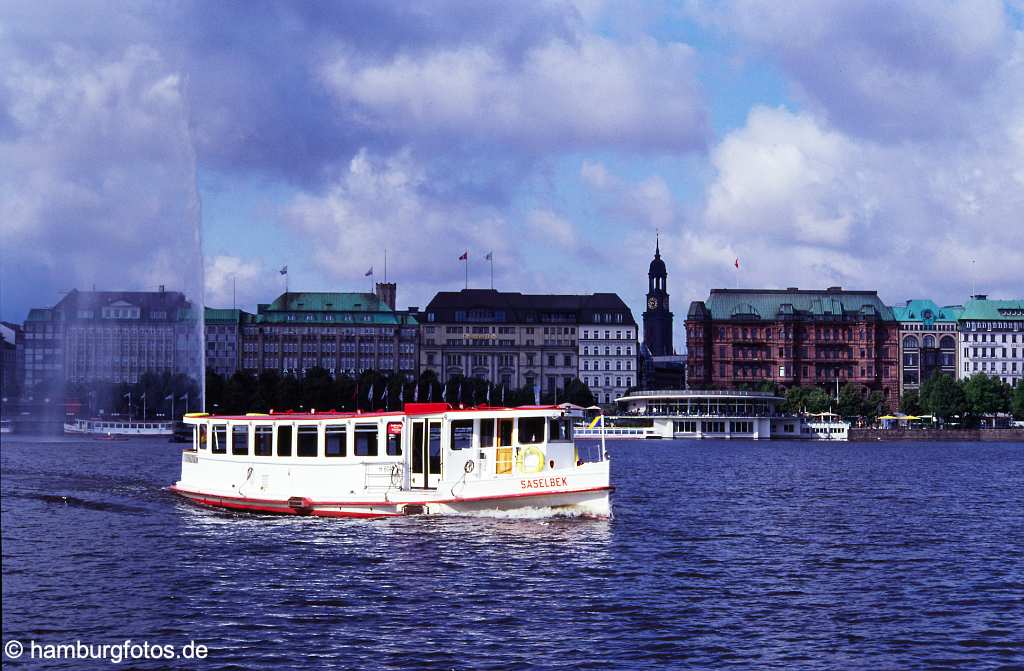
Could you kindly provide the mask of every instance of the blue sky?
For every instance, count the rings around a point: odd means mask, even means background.
[[[271,301],[284,286],[277,270],[287,263],[292,290],[363,290],[371,264],[382,279],[385,246],[401,305],[424,305],[436,291],[461,288],[464,276],[458,255],[470,249],[472,286],[490,282],[484,253],[494,251],[496,288],[540,292],[618,291],[639,317],[655,232],[660,229],[679,335],[687,304],[719,286],[877,288],[888,303],[924,296],[946,303],[964,301],[973,286],[994,296],[1021,296],[1024,284],[1024,41],[1019,2],[878,1],[617,3],[594,0],[509,3],[137,2],[15,3],[0,9],[0,318],[21,321],[30,307],[51,305],[70,287],[204,289],[209,306],[230,306],[233,277],[240,306]],[[195,226],[201,225],[204,262],[200,268]]]

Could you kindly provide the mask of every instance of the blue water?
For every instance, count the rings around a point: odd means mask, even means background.
[[[611,443],[614,520],[408,518],[371,521],[247,516],[194,507],[161,489],[177,477],[180,446],[150,439],[125,442],[31,442],[5,437],[2,449],[3,642],[122,644],[124,640],[179,647],[193,640],[210,648],[206,661],[130,661],[121,668],[303,669],[501,669],[830,668],[835,669],[1024,668],[1024,444],[797,444],[735,441]],[[5,661],[4,668],[88,669],[117,667],[102,661],[25,661]]]

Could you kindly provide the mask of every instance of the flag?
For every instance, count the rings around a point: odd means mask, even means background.
[[[506,387],[502,386],[501,391],[501,402],[504,407],[505,401],[505,388]]]
[[[488,252],[485,257],[485,261],[486,260],[490,261],[493,260],[493,252]]]
[[[282,275],[287,275],[288,271],[288,266],[286,265],[280,269],[279,273]]]
[[[170,394],[163,398],[165,399],[162,400],[173,400],[173,394]]]
[[[144,400],[146,397],[146,393],[144,393],[140,396],[140,400]]]
[[[373,267],[371,266],[364,274],[364,276],[372,276],[373,274]]]
[[[540,389],[539,385],[535,384],[534,387],[534,397],[535,405],[540,405]]]
[[[178,398],[180,399],[177,400],[188,400],[189,396],[188,394],[185,394]]]
[[[124,393],[123,398],[130,398],[131,396],[131,392],[129,392],[125,394]]]
[[[419,394],[420,384],[418,381],[414,389],[414,402],[419,402]]]
[[[491,386],[489,383],[488,385],[486,397],[486,401],[487,405],[491,405]]]
[[[594,428],[599,425],[603,428],[604,427],[603,420],[603,415],[595,417],[595,419],[590,423],[588,428]]]
[[[468,250],[467,250],[460,256],[459,256],[458,260],[468,260]]]
[[[736,257],[734,264],[737,269],[739,269],[740,265],[739,259],[737,258]]]
[[[371,383],[368,394],[368,401],[373,402],[374,397],[374,393],[373,384]]]
[[[404,389],[405,387],[404,382],[400,387],[398,400],[400,404],[404,404]]]
[[[447,396],[447,383],[445,383],[442,388],[442,394],[441,392],[442,401],[445,401]]]

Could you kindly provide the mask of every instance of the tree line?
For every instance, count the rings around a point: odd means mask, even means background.
[[[919,390],[906,390],[901,398],[901,411],[911,415],[931,414],[943,422],[957,421],[968,426],[978,426],[986,416],[994,416],[1001,413],[1009,413],[1018,419],[1024,419],[1024,382],[1012,387],[997,377],[977,373],[967,378],[958,380],[946,374],[936,373],[922,384]]]
[[[425,371],[417,378],[411,380],[402,374],[390,374],[375,370],[367,370],[357,376],[344,374],[333,376],[325,368],[313,367],[298,375],[268,369],[256,375],[240,370],[226,378],[209,370],[206,377],[206,411],[213,413],[234,413],[284,411],[343,411],[400,410],[405,402],[446,402],[456,405],[529,405],[538,401],[543,404],[570,402],[586,407],[595,404],[594,396],[581,380],[574,379],[556,392],[536,393],[533,387],[512,388],[493,384],[486,380],[456,376],[446,381],[439,380],[433,371]]]

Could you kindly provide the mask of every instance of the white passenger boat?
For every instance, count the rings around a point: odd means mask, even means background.
[[[138,420],[111,418],[102,419],[76,419],[71,422],[64,422],[64,433],[69,434],[91,434],[103,436],[169,436],[173,434],[173,422],[169,421],[149,420]]]
[[[9,418],[0,419],[0,434],[8,434],[13,432],[13,427],[12,422]]]
[[[169,489],[195,502],[223,508],[281,514],[344,517],[375,517],[420,514],[465,514],[535,508],[600,517],[610,516],[609,464],[602,445],[575,445],[572,432],[573,412],[556,406],[456,409],[445,403],[407,404],[402,412],[281,414],[232,416],[186,415],[184,421],[193,427],[192,446],[183,453],[181,479]]]
[[[804,438],[817,440],[847,441],[850,424],[843,421],[839,414],[828,412],[811,413],[804,416],[801,429]]]

